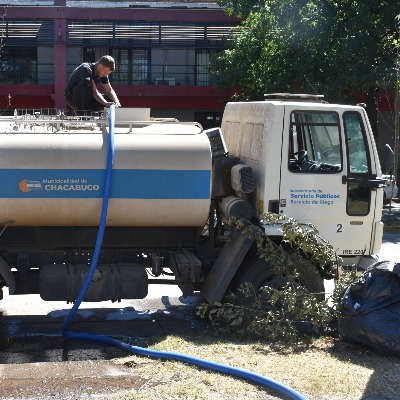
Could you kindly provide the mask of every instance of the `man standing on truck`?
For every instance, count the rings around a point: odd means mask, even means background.
[[[113,103],[120,108],[120,103],[118,98],[109,81],[108,75],[115,70],[115,62],[112,56],[106,55],[100,58],[96,63],[83,63],[74,70],[69,80],[65,89],[65,95],[68,106],[74,110],[85,110],[100,111],[106,107],[110,107]],[[101,94],[96,87],[101,83],[105,91],[105,95]]]

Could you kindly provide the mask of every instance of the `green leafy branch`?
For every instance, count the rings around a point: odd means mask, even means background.
[[[321,334],[332,332],[332,322],[340,318],[340,302],[347,286],[356,279],[356,271],[344,272],[335,286],[333,294],[329,298],[321,300],[321,293],[312,293],[305,287],[299,283],[299,276],[308,268],[317,268],[321,275],[327,278],[332,278],[341,261],[329,243],[322,241],[315,226],[299,224],[295,219],[280,215],[270,213],[263,216],[263,222],[268,225],[280,224],[283,235],[281,239],[271,238],[248,222],[241,219],[229,219],[229,223],[234,230],[243,231],[250,231],[255,242],[259,256],[273,265],[276,275],[282,277],[283,286],[279,289],[267,286],[263,287],[257,292],[250,283],[241,285],[238,289],[238,293],[229,293],[223,302],[211,305],[203,304],[198,307],[197,314],[202,318],[208,318],[214,327],[223,332],[233,332],[243,335],[250,334],[274,341],[298,341],[304,333]],[[251,306],[238,304],[237,300],[239,292],[241,297],[252,298]]]

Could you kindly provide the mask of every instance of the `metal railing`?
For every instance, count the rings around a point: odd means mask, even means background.
[[[144,63],[135,65],[129,67],[129,69],[125,66],[117,66],[116,72],[110,75],[110,80],[113,85],[143,85],[186,86],[208,86],[212,85],[212,80],[211,76],[207,71],[207,66],[190,64],[154,64],[148,65]]]
[[[116,72],[110,75],[110,80],[112,84],[133,86],[138,85],[197,86],[212,86],[212,81],[211,76],[207,71],[207,66],[200,66],[192,64],[152,64],[148,66],[146,65],[130,67],[130,70],[124,70],[124,66],[119,67]],[[0,69],[0,79],[3,84],[21,84],[19,85],[40,84],[49,85],[54,84],[54,64],[37,63],[29,71],[25,68],[22,72],[17,66],[13,69]],[[67,75],[69,77],[77,65],[67,65]]]
[[[0,124],[4,133],[9,134],[9,133],[16,134],[20,132],[25,133],[29,132],[34,133],[58,133],[62,132],[75,133],[99,132],[103,130],[107,127],[109,121],[110,109],[106,108],[102,111],[95,111],[85,110],[81,111],[67,110],[61,110],[53,108],[47,109],[15,109],[13,115],[4,116],[0,116]],[[116,120],[116,126],[129,129],[123,133],[131,133],[134,128],[142,128],[149,125],[175,124],[188,126],[188,125],[197,127],[200,133],[203,129],[198,122],[181,122],[174,118],[150,118],[145,120]]]
[[[84,111],[77,113],[72,110],[65,111],[51,108],[52,109],[15,109],[13,116],[4,116],[0,117],[0,122],[2,125],[5,133],[31,132],[34,133],[52,133],[72,130],[76,131],[83,130],[96,131],[100,129],[104,129],[107,124],[108,112],[108,108],[100,112],[88,111]]]

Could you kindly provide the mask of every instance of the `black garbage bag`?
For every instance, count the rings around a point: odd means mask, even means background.
[[[347,287],[341,302],[341,308],[343,316],[338,322],[338,332],[343,340],[368,347],[380,353],[400,357],[400,263],[385,261],[373,264],[358,280]]]

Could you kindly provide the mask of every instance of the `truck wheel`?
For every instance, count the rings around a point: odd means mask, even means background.
[[[241,271],[231,286],[236,296],[235,300],[236,304],[245,305],[251,305],[254,301],[254,296],[246,297],[238,289],[243,284],[247,282],[253,286],[255,294],[258,294],[262,288],[267,286],[272,288],[279,289],[283,287],[287,281],[285,277],[277,276],[271,264],[255,255],[254,257],[250,259],[242,266]],[[307,288],[312,293],[318,293],[317,297],[321,302],[325,297],[324,280],[316,268],[310,263],[310,268],[299,275],[299,284]]]

